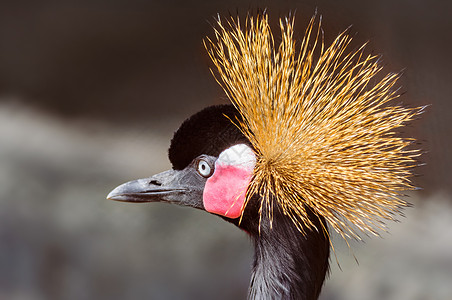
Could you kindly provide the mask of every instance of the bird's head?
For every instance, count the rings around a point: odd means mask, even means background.
[[[248,203],[259,218],[272,220],[274,207],[290,219],[302,234],[307,229],[318,229],[311,215],[322,218],[342,236],[359,238],[361,232],[375,234],[381,229],[385,229],[385,221],[394,219],[407,204],[400,196],[404,191],[413,189],[410,179],[411,171],[416,165],[420,150],[409,148],[414,139],[399,137],[396,131],[418,116],[424,108],[407,108],[392,101],[399,97],[396,86],[399,75],[391,73],[379,79],[381,70],[378,56],[364,55],[364,46],[355,51],[347,52],[352,38],[343,31],[328,48],[319,39],[321,28],[315,29],[315,16],[311,19],[299,49],[294,38],[294,18],[281,19],[281,44],[277,47],[267,17],[265,13],[261,16],[248,17],[243,28],[239,19],[218,20],[214,38],[205,40],[205,45],[217,71],[217,80],[222,86],[233,105],[216,106],[205,109],[186,120],[175,134],[168,155],[174,169],[147,178],[123,184],[110,193],[108,198],[121,201],[136,202],[164,201],[199,208],[234,221],[248,213]],[[254,198],[259,198],[257,205],[253,204]]]
[[[251,180],[256,160],[256,156],[249,141],[232,121],[239,121],[240,115],[232,105],[218,105],[206,108],[186,119],[175,133],[169,149],[169,158],[172,164],[172,169],[147,178],[139,179],[127,182],[114,189],[106,198],[113,200],[139,203],[148,202],[167,202],[197,208],[220,216],[227,220],[239,225],[239,219],[245,206],[247,188]],[[253,210],[256,218],[258,213],[254,205],[250,205],[250,210]],[[248,232],[251,228],[245,228]]]

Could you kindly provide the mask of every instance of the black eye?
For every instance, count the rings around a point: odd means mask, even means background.
[[[205,160],[201,159],[198,162],[197,170],[199,174],[206,178],[212,175],[213,171],[211,167]]]

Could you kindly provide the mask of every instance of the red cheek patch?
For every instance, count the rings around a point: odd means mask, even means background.
[[[237,218],[241,215],[245,200],[246,195],[246,191],[251,179],[253,170],[249,168],[240,166],[228,165],[218,164],[220,165],[216,165],[215,172],[206,182],[203,194],[203,201],[206,211],[231,218]]]

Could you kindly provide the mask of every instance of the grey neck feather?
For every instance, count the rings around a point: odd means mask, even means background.
[[[310,300],[318,298],[325,277],[328,271],[329,243],[326,233],[322,231],[308,230],[305,235],[299,232],[291,221],[285,216],[281,216],[274,220],[272,229],[268,224],[261,224],[261,233],[254,236],[255,256],[249,295],[249,299],[283,299]],[[321,228],[320,222],[325,221],[317,219],[314,224]]]

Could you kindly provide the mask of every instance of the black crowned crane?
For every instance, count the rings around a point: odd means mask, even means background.
[[[108,195],[108,199],[130,202],[168,202],[200,209],[219,216],[247,232],[254,243],[255,253],[249,295],[251,299],[318,299],[327,272],[330,249],[329,226],[345,238],[359,238],[360,233],[378,234],[378,229],[384,229],[384,220],[393,220],[406,203],[398,197],[400,192],[412,188],[409,179],[411,168],[415,166],[419,151],[406,149],[413,140],[396,136],[394,130],[414,118],[422,109],[413,109],[391,104],[398,95],[393,87],[399,75],[391,74],[375,79],[381,69],[375,56],[364,56],[363,47],[354,52],[345,51],[351,39],[346,33],[340,34],[328,48],[318,41],[320,26],[314,31],[315,17],[310,23],[298,51],[293,38],[293,17],[280,21],[282,43],[276,48],[268,22],[267,14],[255,17],[248,17],[242,26],[237,18],[218,22],[214,40],[208,39],[205,44],[217,70],[216,76],[233,104],[208,107],[186,120],[175,133],[169,149],[169,158],[174,168],[148,178],[131,181],[119,186]]]

